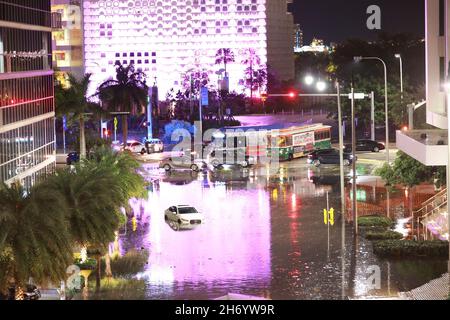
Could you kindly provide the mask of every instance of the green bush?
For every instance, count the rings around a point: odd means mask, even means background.
[[[111,269],[113,277],[124,278],[128,278],[133,276],[140,272],[142,272],[147,262],[148,262],[149,254],[147,250],[138,251],[133,249],[128,252],[123,256],[115,256],[111,258]],[[102,264],[102,269],[105,270],[105,263],[103,259]]]
[[[379,227],[388,228],[392,226],[393,225],[393,221],[389,218],[384,216],[364,216],[358,218],[358,225],[361,227]]]
[[[146,285],[144,280],[130,279],[118,278],[108,279],[106,278],[101,280],[101,288],[99,292],[93,292],[90,298],[94,300],[141,300],[145,299]],[[90,287],[94,288],[96,284],[91,284]]]
[[[448,242],[440,241],[425,241],[397,240],[385,240],[374,242],[373,247],[374,253],[380,256],[385,257],[425,257],[423,258],[431,257],[435,258],[438,257],[443,259],[448,258]]]
[[[97,263],[95,259],[89,258],[84,262],[83,261],[82,263],[80,258],[76,259],[75,258],[74,264],[80,268],[82,270],[92,270],[96,269],[96,267]]]
[[[384,231],[380,232],[376,231],[370,231],[366,233],[365,237],[369,240],[399,240],[404,238],[402,234],[397,232],[388,230],[389,231]]]

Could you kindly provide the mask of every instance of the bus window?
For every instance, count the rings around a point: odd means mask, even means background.
[[[285,136],[279,136],[277,140],[277,147],[286,147],[287,145],[287,137]]]

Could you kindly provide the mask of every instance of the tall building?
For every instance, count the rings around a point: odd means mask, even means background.
[[[244,77],[244,70],[249,66],[242,63],[246,58],[250,49],[254,50],[262,65],[268,65],[273,73],[281,80],[294,79],[293,38],[292,40],[293,17],[288,11],[289,0],[154,0],[85,0],[83,4],[84,54],[86,72],[93,73],[93,85],[96,86],[115,74],[115,63],[119,62],[125,65],[132,63],[147,74],[152,84],[156,76],[162,97],[172,88],[177,89],[182,87],[190,70],[208,71],[210,85],[215,86],[223,75],[223,66],[215,64],[217,51],[222,48],[230,48],[235,56],[235,62],[227,64],[230,90],[242,91],[241,81]]]
[[[304,44],[304,38],[303,31],[301,28],[300,24],[296,24],[294,30],[294,52],[299,53]]]
[[[62,23],[60,28],[53,30],[53,66],[55,70],[55,76],[58,81],[64,84],[67,78],[67,73],[70,73],[81,79],[84,73],[83,60],[83,51],[82,47],[83,42],[82,29],[81,0],[51,0],[51,11],[58,13],[61,17]]]
[[[397,131],[397,144],[398,148],[424,164],[429,166],[438,165],[446,165],[448,161],[447,158],[448,142],[447,133],[447,121],[449,100],[446,99],[446,82],[450,80],[449,70],[450,54],[450,0],[426,0],[425,4],[426,24],[426,107],[427,123],[437,128],[433,130],[411,130],[406,132],[402,131]]]
[[[51,44],[52,16],[50,9],[50,0],[45,1],[25,0],[0,1],[0,181],[8,183],[19,181],[27,188],[39,179],[55,169],[55,162],[54,89],[54,83],[51,59]]]

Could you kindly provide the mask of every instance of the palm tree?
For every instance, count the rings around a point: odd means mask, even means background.
[[[79,81],[74,75],[68,74],[68,87],[64,87],[58,84],[55,88],[55,93],[56,111],[58,116],[69,116],[69,122],[77,121],[79,123],[80,137],[80,158],[86,158],[86,144],[85,127],[86,113],[100,113],[101,109],[99,104],[91,101],[88,96],[88,92],[91,80],[91,74],[87,74]]]
[[[119,63],[116,66],[116,79],[110,79],[101,84],[98,90],[98,94],[101,100],[109,111],[122,112],[126,112],[132,115],[142,113],[142,109],[146,106],[148,97],[148,87],[145,82],[146,75],[141,71],[135,71],[133,63],[125,67]],[[127,115],[122,115],[122,122],[123,140],[126,145],[128,138],[128,126]]]
[[[223,63],[224,64],[225,76],[227,76],[227,64],[235,62],[235,57],[234,53],[231,49],[227,48],[221,48],[223,49],[219,49],[216,54],[216,64],[218,65]]]
[[[5,292],[9,285],[19,288],[26,284],[31,276],[37,282],[49,281],[56,283],[66,278],[66,268],[73,262],[71,238],[65,218],[67,208],[63,200],[57,194],[37,185],[27,192],[20,184],[16,183],[9,186],[0,184],[0,268],[0,292]]]
[[[251,84],[255,83],[254,82],[253,80],[254,72],[255,68],[259,67],[261,63],[261,60],[254,49],[250,48],[246,50],[245,51],[245,57],[242,61],[242,64],[247,65],[249,69],[245,70],[247,75],[249,72],[250,78],[249,80]],[[253,86],[254,85],[250,85],[250,91],[251,95],[250,96],[251,104],[253,104]]]
[[[77,165],[75,170],[65,169],[57,172],[57,174],[47,179],[44,183],[45,187],[64,201],[69,209],[67,215],[67,219],[73,241],[82,247],[98,249],[104,249],[115,237],[115,232],[118,228],[120,224],[120,216],[119,203],[117,197],[120,193],[114,176],[108,172],[104,167],[100,166],[96,169],[91,167],[87,168],[85,166]]]

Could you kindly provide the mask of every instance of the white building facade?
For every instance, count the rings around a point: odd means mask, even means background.
[[[165,99],[165,94],[172,88],[177,90],[183,87],[185,75],[193,71],[207,71],[209,75],[209,87],[217,87],[218,82],[224,75],[222,64],[216,65],[216,52],[222,48],[229,48],[234,53],[235,62],[227,65],[230,89],[239,92],[243,90],[242,81],[244,77],[244,70],[249,66],[242,63],[251,48],[258,57],[262,66],[268,65],[278,79],[286,80],[294,78],[293,39],[292,40],[293,18],[288,11],[288,1],[284,0],[120,0],[85,0],[83,4],[84,62],[86,72],[93,73],[93,87],[97,87],[102,82],[115,75],[115,64],[119,62],[124,65],[133,64],[147,74],[149,83],[157,79],[161,99]]]
[[[450,0],[425,0],[426,26],[425,25],[426,42],[426,93],[427,123],[435,127],[435,130],[412,130],[407,132],[397,131],[397,144],[398,148],[426,165],[433,166],[440,166],[447,165],[448,159],[448,154],[447,119],[449,103],[446,92],[446,84],[450,79],[449,75],[450,49]]]

